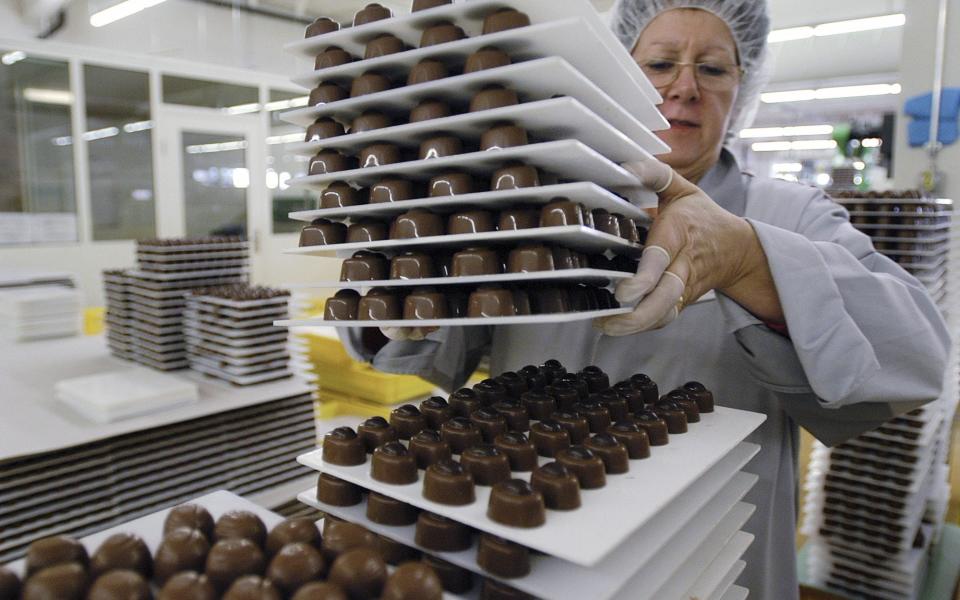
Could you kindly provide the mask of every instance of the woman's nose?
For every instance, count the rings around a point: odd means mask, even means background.
[[[695,65],[681,65],[677,78],[668,88],[665,95],[668,98],[680,101],[695,101],[699,99],[700,93],[698,82],[696,78]]]

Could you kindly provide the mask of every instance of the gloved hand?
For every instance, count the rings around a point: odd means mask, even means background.
[[[745,220],[722,209],[707,194],[675,172],[667,165],[652,157],[648,160],[622,165],[638,177],[644,186],[658,192],[659,204],[656,218],[649,232],[636,276],[617,285],[616,298],[624,306],[636,305],[631,313],[596,320],[595,325],[608,335],[625,335],[662,327],[672,322],[685,307],[712,289],[725,293],[762,319],[768,317],[770,321],[782,320],[782,313],[763,250],[751,225]],[[769,314],[761,316],[755,309]]]
[[[426,335],[438,330],[438,327],[383,327],[379,329],[388,339],[396,341],[420,341],[425,339]]]

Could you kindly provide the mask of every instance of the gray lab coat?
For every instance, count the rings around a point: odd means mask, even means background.
[[[745,557],[748,566],[739,583],[748,587],[754,599],[784,600],[798,596],[795,554],[798,424],[830,446],[939,396],[950,342],[944,322],[922,284],[889,259],[875,251],[869,238],[850,226],[847,212],[818,189],[742,173],[734,158],[725,150],[719,162],[700,182],[700,187],[726,210],[751,220],[767,256],[789,329],[789,338],[773,331],[724,295],[686,308],[675,322],[660,330],[622,337],[605,337],[588,322],[552,325],[448,328],[434,333],[422,342],[390,342],[373,356],[360,346],[359,330],[341,330],[351,354],[386,372],[418,374],[449,390],[461,386],[488,349],[493,374],[556,358],[570,370],[598,364],[616,382],[640,371],[651,375],[662,393],[693,379],[712,389],[719,405],[765,413],[768,419],[749,439],[763,448],[745,469],[761,478],[745,499],[758,507],[745,529],[756,536]]]

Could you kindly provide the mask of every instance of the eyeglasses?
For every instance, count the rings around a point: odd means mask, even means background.
[[[737,85],[740,76],[745,73],[744,69],[737,64],[718,62],[680,62],[664,58],[651,58],[638,62],[642,70],[654,86],[658,88],[664,88],[674,83],[678,78],[683,68],[689,66],[693,67],[696,80],[699,86],[706,90],[715,91],[729,91]]]

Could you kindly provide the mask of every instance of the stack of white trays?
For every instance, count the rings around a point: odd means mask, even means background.
[[[285,291],[245,285],[232,285],[212,288],[201,288],[189,294],[183,321],[187,358],[192,369],[237,385],[248,385],[270,381],[290,376],[289,361],[288,330],[273,325],[273,321],[286,319],[289,314],[290,294]]]
[[[346,326],[423,325],[473,325],[575,321],[624,312],[599,291],[630,274],[642,249],[644,207],[656,205],[656,197],[620,164],[670,150],[653,132],[669,126],[655,105],[662,99],[587,0],[477,0],[447,4],[335,31],[288,44],[287,49],[312,61],[328,47],[340,48],[354,57],[351,62],[303,73],[293,80],[307,88],[333,83],[349,91],[354,80],[370,72],[389,78],[392,88],[289,111],[284,118],[305,128],[319,119],[333,119],[348,128],[345,134],[298,144],[294,149],[307,157],[328,150],[354,157],[373,144],[395,144],[405,156],[398,162],[327,172],[323,168],[290,183],[321,192],[337,180],[364,189],[386,178],[403,178],[421,187],[410,200],[342,206],[321,203],[318,209],[291,213],[291,218],[308,223],[322,218],[350,225],[369,218],[386,226],[410,209],[425,209],[439,215],[445,224],[451,214],[471,209],[491,212],[494,229],[441,235],[333,242],[290,249],[289,254],[349,256],[364,249],[390,257],[409,250],[431,255],[441,276],[411,279],[390,278],[316,282],[313,287],[358,290],[386,287],[403,306],[405,296],[416,286],[430,285],[443,292],[456,284],[465,295],[486,284],[514,292],[516,306],[467,318],[463,303],[445,317],[426,317],[409,311],[406,319],[379,316],[377,320],[297,320],[290,324]],[[583,253],[584,259],[514,270],[473,276],[454,276],[440,266],[440,256],[477,246],[495,249],[504,261],[512,248],[535,243],[558,249],[555,257],[569,251]],[[583,219],[519,229],[499,229],[498,210],[523,206],[536,211],[560,196],[587,208]],[[490,190],[487,185],[496,169],[518,162],[538,169],[540,185]],[[453,171],[467,173],[483,184],[470,193],[429,197],[425,186],[432,177]],[[530,143],[479,151],[481,135],[503,122],[525,129]],[[468,112],[471,97],[489,86],[502,86],[516,92],[521,103]],[[531,25],[483,34],[484,18],[507,6],[527,14]],[[421,142],[441,134],[454,135],[464,143],[461,153],[417,159]],[[423,30],[446,20],[462,28],[467,38],[418,48]],[[512,63],[464,74],[467,57],[488,46],[507,53]],[[406,86],[409,71],[423,60],[442,61],[449,76]],[[409,48],[405,51],[364,59],[366,43],[386,33],[397,37]],[[523,293],[548,287],[570,295],[562,308],[534,302],[526,313]],[[451,115],[409,123],[410,110],[427,99],[449,104]],[[348,130],[354,118],[370,111],[385,113],[393,122],[388,126],[356,133]],[[590,220],[602,210],[622,216],[618,235]],[[630,227],[641,226],[640,241],[631,240]],[[583,300],[583,285],[596,297]]]
[[[105,270],[103,274],[105,298],[106,302],[105,324],[107,344],[113,355],[126,360],[131,360],[135,357],[132,329],[133,314],[131,306],[131,294],[129,290],[131,279],[125,270]]]
[[[42,285],[0,288],[0,339],[19,341],[73,336],[80,332],[81,324],[81,295],[75,288],[62,285]]]
[[[445,553],[424,548],[415,541],[416,525],[386,525],[369,520],[366,511],[367,493],[358,505],[334,506],[318,500],[316,487],[301,492],[299,500],[326,513],[359,524],[379,534],[449,562],[475,574],[475,585],[480,577],[495,580],[542,599],[622,599],[744,598],[746,590],[733,584],[746,566],[742,557],[754,537],[741,529],[756,508],[742,499],[757,481],[757,476],[741,470],[760,448],[743,440],[765,420],[764,415],[718,406],[713,413],[701,413],[699,423],[690,423],[688,433],[670,435],[667,445],[652,447],[650,458],[629,461],[629,472],[621,475],[608,474],[603,488],[581,490],[581,507],[566,511],[547,509],[545,524],[531,528],[512,527],[495,522],[486,516],[491,487],[475,485],[476,500],[462,507],[428,501],[422,494],[424,471],[418,471],[418,481],[405,485],[390,485],[371,477],[371,457],[358,466],[340,466],[324,461],[322,448],[298,457],[301,464],[359,486],[366,492],[377,492],[467,525],[475,531],[470,549]],[[477,564],[478,534],[482,531],[531,548],[529,575],[507,579],[489,573]],[[530,481],[531,472],[512,472],[512,477]],[[538,457],[540,465],[555,459]]]

